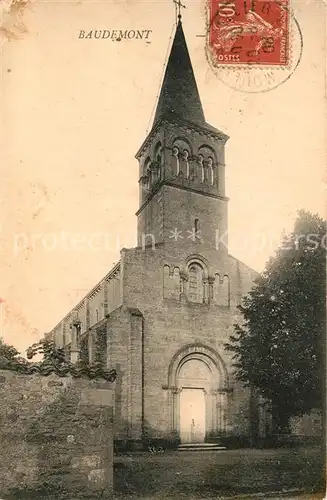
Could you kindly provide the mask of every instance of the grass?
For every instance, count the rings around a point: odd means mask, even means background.
[[[186,452],[168,451],[162,455],[153,455],[149,453],[132,453],[115,457],[114,478],[115,495],[116,499],[125,498],[148,498],[161,500],[175,498],[201,499],[206,498],[216,498],[220,496],[230,496],[288,490],[299,490],[311,493],[324,491],[324,456],[319,448],[303,448],[301,449],[284,449],[266,450],[246,449],[217,452],[207,451]]]

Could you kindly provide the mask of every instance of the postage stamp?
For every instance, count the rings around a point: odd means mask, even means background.
[[[289,0],[209,0],[209,24],[208,43],[214,65],[234,65],[288,66],[289,62],[289,48],[290,44],[289,33],[289,23],[290,19],[289,8]]]

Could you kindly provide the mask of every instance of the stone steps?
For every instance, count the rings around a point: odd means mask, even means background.
[[[185,444],[180,444],[177,449],[179,451],[219,451],[226,450],[226,447],[219,445],[221,444],[215,443],[189,443]]]

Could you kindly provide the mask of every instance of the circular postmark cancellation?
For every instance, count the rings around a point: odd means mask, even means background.
[[[207,0],[208,19],[207,32],[206,55],[208,62],[218,79],[231,88],[243,92],[265,92],[275,89],[290,78],[298,66],[301,59],[303,48],[303,40],[300,28],[289,7],[289,0]]]

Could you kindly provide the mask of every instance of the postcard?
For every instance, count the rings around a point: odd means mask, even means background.
[[[326,115],[325,111],[326,9],[323,1],[277,0],[52,0],[1,0],[1,136],[2,140],[0,245],[1,261],[0,301],[1,377],[3,406],[5,455],[13,457],[0,482],[0,495],[51,495],[56,499],[85,492],[96,498],[218,498],[287,493],[321,499],[323,490],[321,445],[323,441],[322,390],[324,293],[325,209]],[[34,435],[29,419],[33,412],[44,446],[25,437]],[[56,468],[56,481],[39,479]],[[19,466],[14,455],[18,448],[26,457]],[[53,435],[52,452],[48,444],[45,435]],[[18,432],[14,446],[12,423]]]

